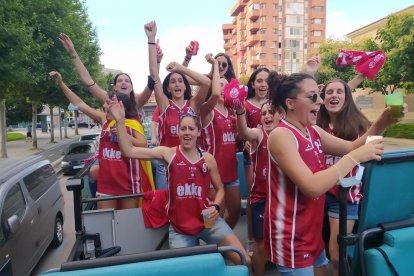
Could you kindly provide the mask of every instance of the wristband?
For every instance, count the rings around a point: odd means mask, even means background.
[[[346,157],[347,157],[351,159],[356,165],[360,165],[360,163],[356,161],[353,157],[348,154],[347,154],[343,156]]]
[[[189,62],[191,60],[191,56],[190,58],[185,57],[185,59],[184,60]]]
[[[157,43],[153,42],[148,41],[148,44],[151,45],[157,45],[155,44]]]
[[[244,108],[243,112],[239,113],[236,112],[236,115],[239,116],[243,115],[247,112],[246,111]]]
[[[78,57],[76,56],[78,55],[75,54],[71,55],[72,60],[73,59],[76,59]]]
[[[97,83],[93,82],[92,84],[88,85],[85,86],[88,88],[89,88],[95,85]]]
[[[148,76],[147,86],[150,90],[154,90],[155,83],[157,83],[150,77],[152,76]]]
[[[218,213],[219,212],[220,212],[221,209],[219,205],[217,204],[213,204],[210,206],[214,206]]]

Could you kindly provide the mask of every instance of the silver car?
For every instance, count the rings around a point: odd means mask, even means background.
[[[56,173],[48,160],[44,160],[40,157],[32,157],[22,161],[16,161],[0,169],[0,206],[1,210],[0,243],[0,275],[29,275],[44,253],[49,246],[59,246],[63,241],[64,201]]]

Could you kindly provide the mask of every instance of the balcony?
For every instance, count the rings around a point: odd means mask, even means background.
[[[245,45],[250,47],[257,43],[259,40],[259,35],[257,34],[248,34],[246,38],[246,42],[247,44]]]
[[[256,9],[252,9],[254,10],[250,10],[247,14],[247,18],[253,21],[255,21],[259,18],[260,14],[260,10]]]
[[[231,40],[233,36],[231,33],[227,33],[223,35],[223,39],[226,40]]]
[[[223,44],[225,45],[223,46],[226,51],[230,49],[231,49],[232,45],[231,43],[227,42]]]
[[[244,8],[246,5],[245,1],[243,1],[239,0],[233,7],[231,10],[230,15],[232,16],[236,16],[241,12],[245,9]]]
[[[247,25],[247,30],[251,32],[256,33],[260,28],[260,24],[257,20],[256,22],[251,22],[251,23]]]
[[[235,26],[232,24],[222,24],[222,28],[223,34],[226,33],[230,32],[230,34],[233,30]]]
[[[254,68],[257,68],[260,64],[260,60],[256,58],[255,58],[251,60],[251,62],[250,66]]]

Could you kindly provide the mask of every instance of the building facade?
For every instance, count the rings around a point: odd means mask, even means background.
[[[326,0],[237,0],[230,13],[233,18],[232,23],[222,25],[225,52],[231,57],[237,76],[249,76],[256,69],[262,67],[288,74],[300,71],[310,54],[316,53],[321,42],[325,41],[326,33]]]

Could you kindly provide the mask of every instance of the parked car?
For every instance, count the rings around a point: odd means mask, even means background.
[[[81,127],[86,128],[84,127],[88,128],[91,128],[95,126],[95,123],[79,122],[78,123],[78,128],[83,128]],[[71,120],[68,124],[69,127],[73,128],[75,127],[75,123],[74,120]]]
[[[0,275],[29,275],[49,246],[59,246],[63,241],[64,201],[57,176],[49,161],[38,156],[29,158],[24,161],[15,160],[0,169],[0,204],[1,208],[0,243]]]
[[[98,149],[98,145],[97,141],[91,140],[84,141],[79,141],[71,143],[65,152],[63,152],[64,156],[61,163],[62,170],[63,174],[75,174],[84,167],[84,160],[90,158]]]
[[[92,133],[84,134],[79,137],[79,141],[84,141],[89,140],[98,141],[99,143],[100,136],[100,132],[95,132],[97,133]]]

